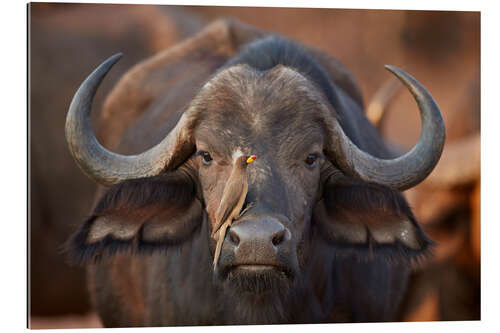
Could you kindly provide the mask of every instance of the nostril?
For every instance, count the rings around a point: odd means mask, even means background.
[[[240,243],[240,239],[236,232],[230,229],[229,232],[229,239],[234,245],[238,245]]]
[[[285,230],[281,230],[274,235],[272,239],[272,242],[274,246],[277,246],[283,242],[285,237]]]

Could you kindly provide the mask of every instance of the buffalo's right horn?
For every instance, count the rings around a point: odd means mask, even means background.
[[[412,187],[419,183],[429,175],[436,165],[442,153],[445,140],[445,131],[444,122],[438,106],[427,90],[409,74],[393,66],[386,66],[386,68],[405,84],[416,100],[420,113],[422,124],[421,134],[418,143],[407,153],[394,159],[380,159],[361,150],[349,139],[338,122],[332,123],[331,149],[337,165],[344,173],[355,176],[367,181],[371,181],[387,185],[400,190],[404,190]]]
[[[181,118],[174,129],[159,143],[150,149],[138,155],[121,155],[109,151],[98,142],[92,130],[90,117],[93,98],[102,80],[113,65],[121,58],[122,54],[118,53],[107,59],[88,76],[76,92],[70,105],[66,120],[65,133],[71,154],[81,169],[91,178],[104,185],[111,185],[126,179],[146,177],[156,175],[168,168],[174,168],[181,164],[194,148],[187,124],[192,122],[192,118],[187,111]]]

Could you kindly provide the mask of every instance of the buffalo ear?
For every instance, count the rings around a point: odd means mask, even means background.
[[[317,204],[313,213],[314,220],[327,242],[337,247],[340,253],[351,254],[367,258],[376,255],[386,256],[391,259],[411,260],[427,253],[433,243],[424,233],[415,219],[406,201],[400,192],[383,185],[348,179],[344,179],[336,184],[327,184],[324,189],[323,197]]]
[[[192,177],[181,171],[175,171],[170,173],[148,178],[128,180],[113,186],[103,195],[95,209],[93,214],[73,236],[67,241],[66,248],[73,260],[79,263],[98,259],[105,255],[111,255],[118,251],[150,251],[170,247],[181,243],[191,237],[202,220],[202,205],[196,194],[196,185]]]

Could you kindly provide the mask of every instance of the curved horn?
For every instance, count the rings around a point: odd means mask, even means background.
[[[90,74],[81,85],[73,97],[66,119],[66,138],[71,154],[81,169],[91,178],[104,185],[108,186],[126,179],[153,176],[168,168],[176,168],[190,154],[195,146],[190,140],[188,124],[193,120],[186,111],[183,115],[176,126],[161,142],[152,148],[138,155],[121,155],[109,151],[98,142],[92,130],[90,117],[93,98],[100,84],[113,65],[121,58],[122,54],[118,53],[107,59]]]
[[[394,159],[379,159],[361,150],[346,136],[338,122],[333,123],[332,149],[339,167],[344,172],[365,180],[385,184],[400,190],[404,190],[415,186],[427,177],[438,162],[442,152],[445,140],[445,131],[444,122],[438,106],[432,97],[424,87],[410,75],[402,70],[393,66],[386,65],[385,67],[404,83],[414,97],[418,105],[422,124],[421,134],[418,143],[408,152],[404,155]]]

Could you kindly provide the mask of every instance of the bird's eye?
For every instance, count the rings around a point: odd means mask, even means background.
[[[318,156],[317,154],[310,154],[306,157],[305,162],[306,164],[311,167],[315,165],[316,165],[316,163]]]
[[[207,152],[203,151],[200,151],[199,154],[200,155],[202,156],[202,163],[206,165],[209,165],[211,163],[212,159],[211,155]]]

